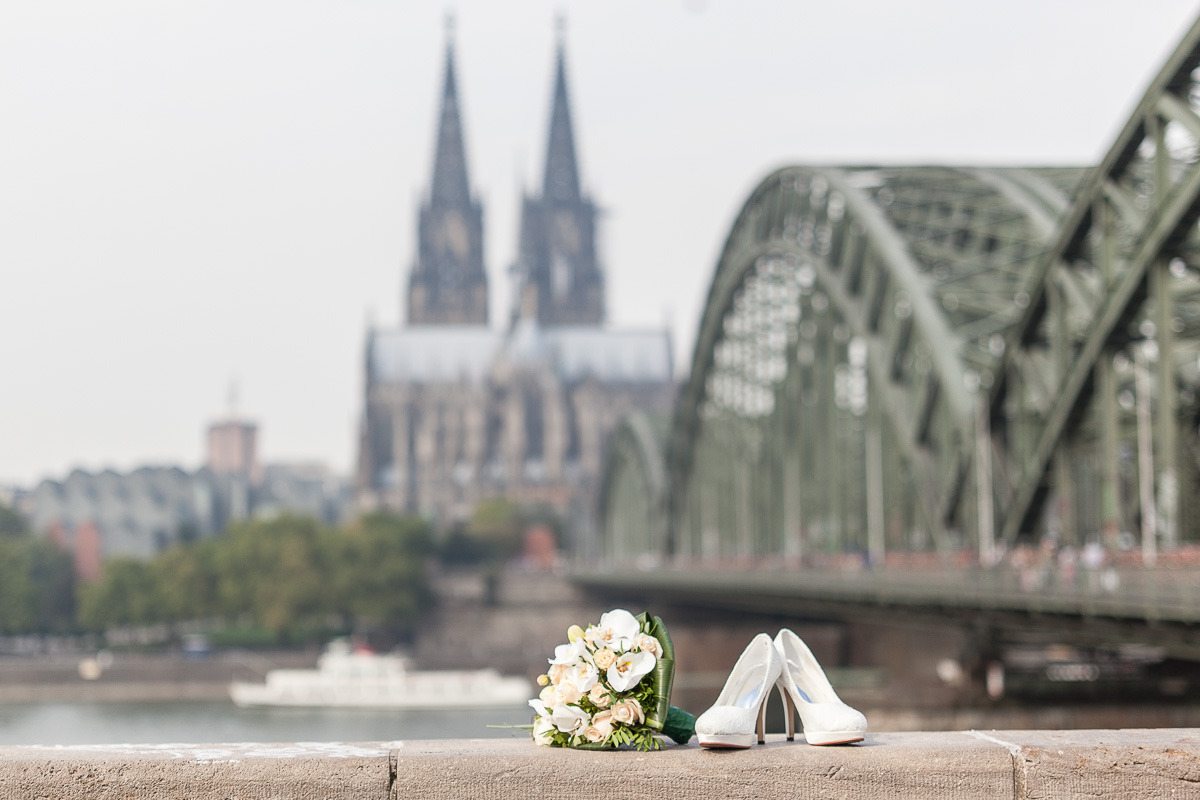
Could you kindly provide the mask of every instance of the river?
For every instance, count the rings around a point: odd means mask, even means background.
[[[384,711],[333,709],[240,709],[228,702],[178,703],[75,703],[0,704],[0,745],[166,744],[171,743],[346,741],[382,741],[422,739],[528,737],[527,731],[487,727],[491,725],[528,725],[533,712],[527,708],[421,711]]]

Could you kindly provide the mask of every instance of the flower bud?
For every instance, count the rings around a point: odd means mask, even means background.
[[[545,686],[549,683],[550,679],[547,674],[542,674],[537,677],[536,681],[539,686]]]
[[[582,628],[577,625],[571,625],[568,629],[567,633],[569,642],[573,643],[583,637],[584,633]]]

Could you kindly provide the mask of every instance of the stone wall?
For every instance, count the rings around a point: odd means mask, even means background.
[[[7,798],[185,798],[380,798],[525,798],[602,797],[606,800],[644,800],[649,797],[794,798],[895,798],[1024,800],[1085,797],[1131,799],[1196,796],[1200,782],[1200,729],[1159,729],[1155,730],[1015,731],[873,734],[862,745],[817,748],[770,735],[767,744],[742,751],[707,751],[693,745],[670,747],[659,753],[566,751],[535,747],[528,739],[418,741],[375,743],[245,744],[0,748],[0,796]]]

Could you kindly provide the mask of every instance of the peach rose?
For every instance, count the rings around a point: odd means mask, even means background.
[[[617,654],[608,648],[602,648],[594,654],[593,659],[595,666],[600,670],[606,670],[614,664],[617,658]]]
[[[556,685],[560,683],[564,677],[568,674],[569,666],[565,664],[558,664],[551,666],[548,672],[549,679],[551,683]]]
[[[600,708],[607,708],[612,702],[613,698],[609,689],[601,683],[597,683],[589,690],[588,695],[589,700],[595,705]]]
[[[554,686],[546,686],[539,694],[539,698],[546,706],[550,706],[554,705],[556,698],[556,691]]]
[[[591,742],[601,742],[608,738],[614,728],[614,723],[611,712],[607,711],[602,711],[594,715],[590,725],[585,729],[583,734],[584,738]]]
[[[660,643],[655,637],[640,633],[634,639],[634,649],[644,651],[653,655],[657,658],[662,656],[662,648]]]
[[[582,698],[583,694],[574,684],[564,681],[553,688],[555,705],[560,704],[572,705],[578,703]]]
[[[630,698],[612,706],[610,710],[614,721],[621,724],[630,725],[640,724],[644,722],[645,718],[643,710],[639,702],[635,698]]]

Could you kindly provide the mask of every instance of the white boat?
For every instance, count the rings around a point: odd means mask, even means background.
[[[503,676],[493,669],[450,671],[415,671],[409,669],[408,658],[396,655],[381,655],[368,651],[355,651],[346,641],[338,640],[329,645],[319,659],[316,670],[280,669],[268,671],[264,683],[232,682],[230,691],[233,702],[239,706],[347,707],[381,709],[429,709],[523,706],[534,695],[531,683],[523,678]]]

